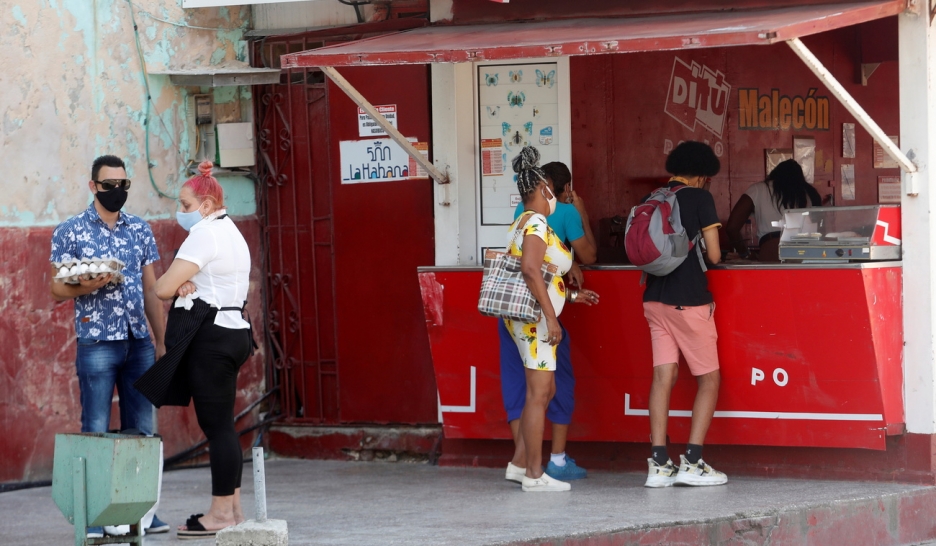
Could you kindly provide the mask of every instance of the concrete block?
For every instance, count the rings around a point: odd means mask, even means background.
[[[288,546],[288,532],[286,520],[268,519],[262,522],[248,520],[238,525],[221,530],[216,534],[216,546]]]

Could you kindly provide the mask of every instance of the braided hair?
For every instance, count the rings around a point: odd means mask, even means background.
[[[540,158],[540,154],[536,148],[532,146],[526,146],[521,149],[520,154],[513,158],[512,165],[514,172],[517,173],[517,184],[518,190],[522,198],[524,198],[531,193],[541,181],[545,180],[545,173],[538,165]]]

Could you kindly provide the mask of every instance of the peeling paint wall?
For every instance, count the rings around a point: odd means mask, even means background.
[[[56,225],[91,202],[86,182],[90,177],[90,164],[96,156],[109,152],[124,158],[134,185],[126,209],[148,218],[168,217],[174,209],[172,201],[158,196],[148,179],[146,156],[146,93],[141,62],[136,48],[133,19],[137,22],[146,71],[214,65],[231,60],[245,60],[246,44],[242,39],[249,22],[249,7],[211,8],[184,11],[175,0],[75,0],[0,0],[0,104],[4,105],[1,122],[3,139],[0,156],[8,184],[0,198],[0,226]],[[195,150],[185,126],[188,96],[203,90],[173,86],[167,76],[150,75],[150,158],[154,182],[164,192],[174,196],[187,177],[184,167]],[[214,90],[217,118],[230,121],[249,121],[250,88],[233,87]]]
[[[163,259],[156,264],[157,274],[164,272],[185,235],[175,222],[176,201],[160,196],[148,177],[146,135],[149,126],[149,160],[155,185],[163,192],[174,196],[188,176],[196,145],[187,121],[189,95],[206,92],[214,96],[214,122],[252,121],[250,87],[188,88],[172,85],[168,76],[150,75],[146,81],[143,72],[227,64],[246,60],[244,36],[250,22],[250,6],[183,10],[177,0],[0,0],[0,162],[4,174],[0,203],[0,282],[5,294],[0,303],[0,331],[5,343],[0,365],[0,483],[49,479],[51,472],[54,433],[79,431],[80,406],[74,365],[75,351],[72,303],[55,304],[48,295],[49,243],[53,226],[84,209],[92,200],[87,185],[93,158],[108,153],[124,157],[133,183],[125,210],[150,220]],[[252,179],[237,173],[220,175],[232,213],[254,252],[249,301],[254,324],[261,324],[260,225],[256,214],[256,191]],[[203,438],[190,407],[159,410],[159,429],[166,437],[166,456],[180,452]],[[237,411],[261,394],[263,387],[263,350],[241,369]],[[145,64],[141,64],[134,31],[134,19]],[[145,81],[149,84],[152,101],[148,106]],[[112,427],[119,424],[115,411]]]

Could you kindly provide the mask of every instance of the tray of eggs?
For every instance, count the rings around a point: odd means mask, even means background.
[[[53,281],[68,284],[79,284],[81,280],[90,280],[102,275],[112,274],[109,284],[117,284],[123,282],[124,278],[122,271],[125,265],[121,260],[114,258],[84,258],[68,260],[63,262],[52,262],[57,271]]]

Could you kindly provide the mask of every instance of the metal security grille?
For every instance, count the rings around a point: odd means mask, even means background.
[[[286,422],[312,424],[333,424],[341,422],[339,398],[339,361],[337,350],[332,178],[329,157],[329,137],[327,88],[324,74],[318,68],[282,71],[279,84],[253,86],[260,186],[260,200],[265,248],[265,312],[269,351],[267,376],[272,385],[280,385],[282,413]],[[251,43],[251,66],[281,68],[281,55],[426,25],[424,0],[407,0],[394,8],[388,19],[342,28],[328,29],[284,36],[267,36]]]
[[[332,197],[329,177],[326,90],[322,72],[312,69],[283,72],[279,84],[255,87],[255,115],[259,158],[258,173],[261,184],[261,205],[266,243],[266,315],[271,354],[271,378],[281,386],[283,412],[287,421],[314,423],[337,423],[339,418],[334,277],[334,238],[332,230]],[[322,46],[322,41],[285,40],[266,40],[254,49],[255,65],[278,66],[280,54]]]

